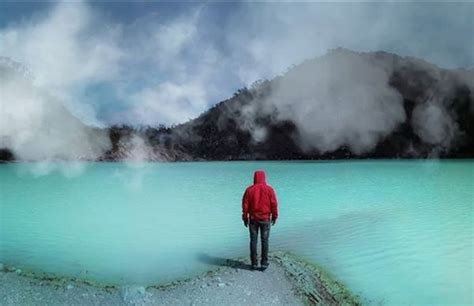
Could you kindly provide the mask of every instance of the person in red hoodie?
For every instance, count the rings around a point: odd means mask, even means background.
[[[261,170],[254,172],[254,184],[246,188],[242,201],[242,218],[244,225],[249,227],[250,237],[250,255],[252,268],[254,271],[257,267],[257,245],[258,233],[260,229],[262,251],[261,258],[261,267],[264,271],[268,266],[268,243],[270,228],[270,224],[274,225],[278,217],[278,206],[276,196],[272,187],[266,184],[265,172]]]

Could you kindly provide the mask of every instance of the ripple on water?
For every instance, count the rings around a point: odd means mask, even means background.
[[[78,177],[64,177],[59,171],[42,176],[29,175],[28,164],[0,165],[0,179],[2,183],[0,261],[23,267],[66,275],[116,283],[158,283],[188,276],[210,269],[209,263],[201,260],[199,254],[222,258],[238,257],[248,254],[248,229],[243,227],[240,217],[242,192],[251,181],[251,173],[258,168],[266,169],[271,184],[276,189],[280,204],[280,217],[276,226],[271,229],[271,249],[291,251],[320,264],[358,293],[374,304],[381,301],[388,305],[411,304],[472,304],[473,226],[473,161],[458,162],[444,161],[432,165],[428,162],[366,161],[360,162],[317,163],[259,162],[148,164],[138,169],[119,163],[90,163]]]

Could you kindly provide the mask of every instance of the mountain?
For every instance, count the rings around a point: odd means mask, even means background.
[[[285,73],[270,80],[259,81],[246,88],[240,89],[230,98],[217,104],[196,118],[185,123],[170,127],[144,127],[114,126],[94,133],[109,134],[110,144],[101,146],[104,153],[97,156],[97,160],[153,160],[158,161],[201,160],[272,160],[380,158],[474,158],[474,69],[444,69],[418,58],[406,57],[381,51],[361,53],[339,48],[330,51],[323,56],[305,61],[288,69]],[[0,149],[0,160],[13,159],[18,155],[9,148]],[[88,139],[93,139],[88,131]]]
[[[272,80],[260,81],[235,93],[233,97],[219,103],[195,119],[171,128],[149,128],[134,130],[129,127],[115,127],[109,130],[114,149],[108,152],[102,159],[109,160],[119,159],[124,156],[120,140],[129,138],[133,135],[141,137],[150,149],[147,156],[153,160],[245,160],[262,159],[273,160],[371,158],[474,158],[474,70],[454,69],[443,69],[420,59],[381,52],[358,53],[343,49],[336,49],[321,57],[305,61]]]

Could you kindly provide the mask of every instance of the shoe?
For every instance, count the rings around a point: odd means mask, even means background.
[[[251,265],[251,270],[253,271],[257,270],[258,266],[257,268],[257,265]]]
[[[264,271],[268,268],[268,264],[264,265],[262,263],[261,268],[261,270]]]

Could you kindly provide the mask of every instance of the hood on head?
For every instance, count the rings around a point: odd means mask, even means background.
[[[265,172],[262,170],[257,170],[259,171],[255,171],[254,176],[254,184],[264,184],[266,183],[266,179]]]

